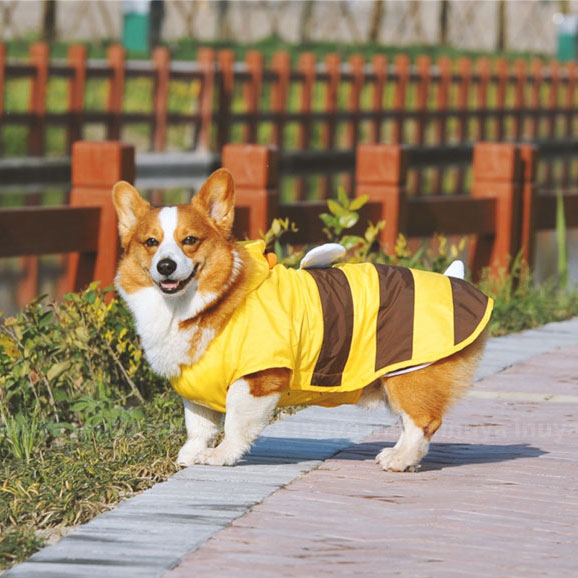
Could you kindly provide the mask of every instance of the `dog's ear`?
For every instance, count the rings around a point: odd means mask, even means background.
[[[125,181],[120,181],[114,185],[112,194],[113,202],[117,213],[118,219],[119,232],[123,248],[126,248],[132,231],[140,219],[150,208],[149,203],[142,198],[134,187]]]
[[[199,204],[208,212],[209,216],[221,231],[228,237],[232,229],[234,218],[234,207],[235,195],[233,178],[230,172],[226,169],[217,169],[207,180],[201,188],[198,194],[193,198],[192,203]]]

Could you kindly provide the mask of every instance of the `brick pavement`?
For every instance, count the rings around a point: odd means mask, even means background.
[[[453,408],[418,473],[396,474],[380,471],[372,460],[384,443],[390,445],[396,440],[395,428],[378,431],[276,492],[187,557],[164,578],[235,576],[404,575],[415,576],[578,576],[578,346],[574,345],[532,358],[478,382],[472,394]]]

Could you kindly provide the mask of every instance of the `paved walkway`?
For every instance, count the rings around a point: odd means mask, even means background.
[[[578,576],[578,318],[516,335],[491,340],[474,391],[451,412],[417,474],[391,474],[379,470],[372,459],[382,446],[396,441],[397,431],[385,428],[381,413],[369,413],[345,406],[332,411],[313,407],[268,428],[244,463],[234,468],[191,467],[84,526],[5,574],[20,577],[162,576],[169,578],[196,576],[311,576],[323,575],[498,576]]]

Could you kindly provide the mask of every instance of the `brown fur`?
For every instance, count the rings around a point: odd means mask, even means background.
[[[429,440],[442,424],[442,417],[452,403],[461,397],[473,382],[476,368],[484,348],[486,336],[485,331],[474,343],[450,357],[446,358],[418,371],[404,374],[384,379],[384,385],[389,406],[396,413],[404,412],[409,415],[417,427],[423,429],[425,437]]]
[[[249,384],[251,394],[255,397],[261,397],[269,395],[273,393],[281,393],[287,391],[289,388],[291,376],[291,370],[287,368],[275,368],[261,371],[243,377]]]

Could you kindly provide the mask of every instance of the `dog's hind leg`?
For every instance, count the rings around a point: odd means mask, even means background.
[[[201,455],[200,462],[209,465],[222,465],[227,466],[234,465],[250,448],[253,442],[268,423],[278,402],[280,394],[275,392],[266,395],[256,396],[251,393],[251,386],[249,380],[241,379],[233,383],[229,389],[226,401],[226,412],[224,428],[224,437],[222,441],[217,447],[208,449]]]
[[[442,423],[442,418],[451,403],[460,397],[473,383],[476,368],[484,348],[485,335],[481,335],[475,342],[456,354],[417,371],[384,379],[384,387],[388,405],[393,412],[401,417],[403,432],[394,448],[385,448],[376,458],[376,462],[385,469],[391,471],[414,471],[429,449],[429,442]]]
[[[222,420],[222,414],[218,412],[183,399],[186,430],[187,430],[187,440],[178,453],[177,464],[181,466],[188,466],[196,463],[199,456],[206,450],[217,434]]]

